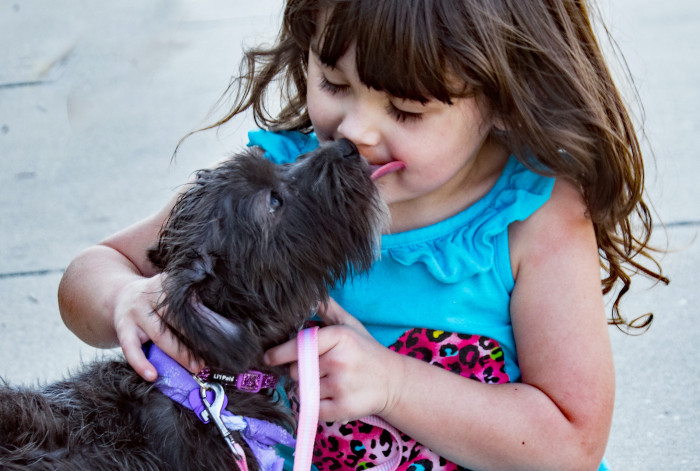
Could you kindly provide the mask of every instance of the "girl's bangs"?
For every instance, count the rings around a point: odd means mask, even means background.
[[[464,89],[449,89],[450,77],[454,77],[453,71],[447,70],[440,25],[431,2],[414,2],[406,0],[353,0],[352,2],[342,1],[335,2],[321,23],[323,27],[315,49],[324,64],[333,67],[354,42],[356,49],[356,66],[360,80],[369,87],[403,99],[425,102],[434,99],[451,104],[451,97],[464,96]]]

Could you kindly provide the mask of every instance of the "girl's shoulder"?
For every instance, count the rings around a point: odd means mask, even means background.
[[[569,181],[561,178],[557,178],[552,188],[550,198],[527,218],[513,223],[509,228],[509,233],[511,264],[515,280],[521,264],[526,260],[535,261],[544,257],[555,256],[566,257],[567,252],[576,250],[582,246],[590,246],[595,243],[595,234],[593,230],[593,224],[590,218],[582,195],[575,185]]]

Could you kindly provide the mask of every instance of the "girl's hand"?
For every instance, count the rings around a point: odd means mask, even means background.
[[[142,344],[151,340],[166,353],[194,374],[203,367],[200,362],[194,359],[191,355],[163,323],[161,317],[162,313],[157,311],[156,307],[162,294],[162,273],[149,278],[139,277],[126,285],[117,296],[114,313],[114,327],[126,360],[139,375],[148,381],[153,381],[157,379],[157,373],[155,368],[147,359],[142,349]]]
[[[370,415],[382,415],[391,407],[397,395],[395,386],[401,376],[401,364],[399,355],[395,354],[374,340],[361,323],[347,312],[334,301],[330,299],[327,310],[318,313],[326,325],[318,331],[320,390],[321,399],[319,417],[323,421],[348,421]],[[297,340],[293,339],[281,345],[268,350],[265,355],[266,362],[270,365],[278,365],[290,363],[290,376],[298,382],[297,349]]]

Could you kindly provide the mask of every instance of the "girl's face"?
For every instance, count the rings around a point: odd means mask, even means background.
[[[474,98],[454,98],[451,105],[435,100],[424,103],[404,100],[370,88],[360,81],[355,66],[355,50],[352,46],[337,62],[335,68],[324,65],[312,48],[309,54],[307,104],[310,118],[320,142],[343,138],[347,138],[356,144],[361,154],[373,165],[382,165],[392,162],[402,162],[403,168],[380,177],[377,183],[392,212],[392,232],[407,230],[434,223],[459,212],[484,194],[493,184],[493,175],[497,175],[507,159],[507,152],[487,139],[492,126],[491,120],[483,115]]]

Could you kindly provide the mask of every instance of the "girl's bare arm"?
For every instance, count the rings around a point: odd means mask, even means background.
[[[98,244],[83,251],[69,265],[59,285],[58,298],[60,312],[65,323],[77,336],[90,345],[102,348],[121,346],[127,360],[142,377],[153,381],[156,376],[155,370],[146,359],[141,350],[141,344],[150,339],[155,341],[161,348],[182,363],[195,370],[197,366],[170,333],[162,328],[160,317],[154,310],[161,292],[161,276],[147,258],[146,250],[156,243],[160,229],[175,202],[174,197],[161,211],[109,237]]]

